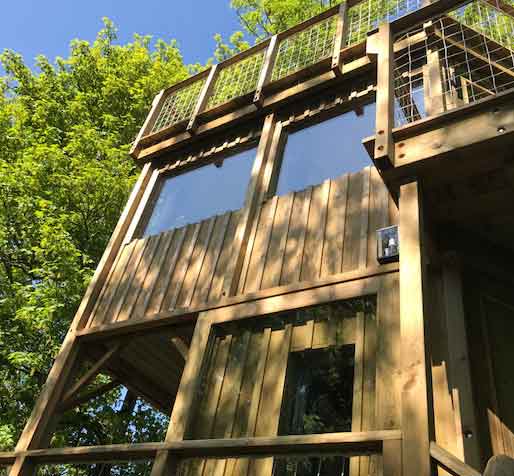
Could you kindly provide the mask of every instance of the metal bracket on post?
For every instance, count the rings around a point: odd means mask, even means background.
[[[384,24],[379,27],[377,31],[368,37],[366,47],[367,56],[376,57],[377,71],[376,118],[376,128],[374,154],[374,163],[381,171],[394,165],[394,144],[392,134],[392,130],[394,126],[394,64],[393,37],[390,24]]]

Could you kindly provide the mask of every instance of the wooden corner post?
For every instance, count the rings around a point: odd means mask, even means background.
[[[367,38],[366,51],[367,55],[376,58],[377,70],[376,117],[376,124],[374,158],[375,163],[379,169],[387,168],[394,164],[394,146],[392,134],[392,130],[394,126],[394,67],[393,36],[390,24],[381,24],[375,33]]]
[[[419,182],[414,181],[400,187],[399,209],[400,257],[400,319],[402,384],[401,407],[401,422],[403,435],[402,456],[404,468],[415,468],[416,476],[431,476],[431,463],[429,449],[430,440],[433,435],[433,416],[430,394],[430,376],[427,364],[426,337],[425,333],[426,319],[424,314],[423,275],[423,212]]]

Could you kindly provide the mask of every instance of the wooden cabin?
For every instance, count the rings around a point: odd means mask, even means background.
[[[40,464],[151,461],[151,476],[321,476],[481,475],[492,455],[514,456],[514,292],[514,8],[509,0],[396,0],[382,4],[374,0],[350,0],[158,93],[130,153],[142,171],[15,451],[0,454],[0,463],[10,466],[10,476],[31,476]],[[52,448],[49,444],[61,413],[121,384],[170,419],[163,441],[102,446]],[[111,375],[110,383],[90,388],[98,373]]]

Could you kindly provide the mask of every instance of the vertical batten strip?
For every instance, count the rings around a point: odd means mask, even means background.
[[[166,300],[167,291],[171,285],[173,275],[186,237],[187,227],[183,227],[174,231],[173,238],[173,242],[170,246],[165,261],[160,269],[158,278],[154,288],[151,293],[149,293],[147,300],[143,306],[145,315],[159,312],[162,309],[165,298]]]
[[[177,230],[172,230],[163,234],[159,244],[158,249],[148,274],[145,279],[143,292],[139,295],[134,308],[134,313],[137,319],[144,316],[149,302],[152,296],[161,273],[166,267],[166,261],[167,255]]]
[[[367,265],[368,244],[370,205],[370,183],[371,167],[369,166],[362,171],[363,176],[362,195],[360,208],[361,218],[360,226],[359,255],[359,260],[358,269],[365,269]]]
[[[268,253],[266,257],[266,263],[261,284],[261,289],[264,289],[280,285],[281,274],[286,246],[289,227],[294,195],[292,193],[287,195],[278,197],[277,209],[274,220],[271,240]]]
[[[197,304],[205,302],[208,300],[208,295],[214,276],[217,264],[221,254],[231,215],[231,211],[217,217],[215,226],[207,254],[204,260],[193,298],[193,304]]]
[[[133,318],[132,314],[140,294],[146,289],[145,284],[148,275],[152,269],[152,264],[162,238],[163,238],[163,233],[149,238],[143,255],[133,279],[128,289],[126,298],[115,321],[123,321]]]
[[[192,275],[189,281],[185,283],[185,295],[182,301],[183,307],[189,307],[195,292],[199,277],[203,267],[203,265],[212,236],[216,219],[216,217],[214,217],[209,220],[205,239],[205,243],[200,242],[198,244],[201,248],[194,262],[191,263]]]
[[[164,304],[167,310],[176,308],[177,304],[192,257],[194,250],[200,232],[202,221],[193,225],[190,225],[186,228],[192,229],[192,233],[190,241],[188,244],[187,249],[184,250],[184,254],[178,262],[173,276],[171,285],[166,297]]]

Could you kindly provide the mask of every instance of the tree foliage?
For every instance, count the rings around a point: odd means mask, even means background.
[[[83,293],[113,229],[135,177],[135,167],[128,155],[128,150],[155,94],[160,89],[185,78],[188,74],[177,46],[160,40],[152,45],[151,38],[135,35],[131,44],[116,45],[116,32],[112,23],[105,18],[104,27],[92,44],[79,40],[72,41],[69,58],[58,58],[54,64],[41,55],[37,60],[38,72],[32,71],[18,54],[6,50],[0,57],[6,73],[0,85],[0,244],[0,448],[12,448],[32,407]],[[110,394],[103,403],[106,412],[120,395]],[[75,413],[76,423],[87,414],[87,408]],[[101,439],[92,432],[87,438],[98,444]]]

